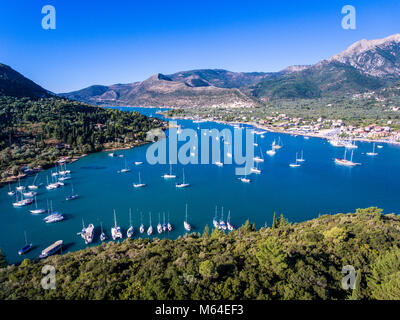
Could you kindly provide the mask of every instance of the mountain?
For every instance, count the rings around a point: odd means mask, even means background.
[[[215,107],[256,106],[266,100],[279,99],[315,98],[337,96],[347,96],[352,94],[385,88],[400,80],[400,33],[383,39],[375,40],[362,40],[354,44],[344,51],[326,60],[321,61],[314,65],[294,65],[275,73],[255,72],[235,72],[219,69],[204,69],[178,72],[170,75],[158,74],[142,82],[137,82],[129,84],[118,84],[107,87],[103,86],[94,86],[70,93],[60,94],[69,98],[97,104],[118,104],[163,107],[169,106],[182,107]]]
[[[214,83],[217,84],[218,77],[209,77],[203,78],[194,72],[191,72],[184,75],[179,73],[169,76],[161,74],[157,74],[142,82],[137,82],[129,84],[118,84],[107,87],[103,86],[94,86],[70,93],[60,94],[69,98],[96,104],[117,104],[141,106],[154,107],[201,107],[205,106],[212,107],[216,106],[223,107],[233,107],[254,106],[258,104],[257,100],[234,87],[230,88],[220,87],[215,86]],[[237,80],[236,84],[242,81],[248,83],[250,80]],[[236,82],[231,78],[229,83],[232,85]]]
[[[383,78],[399,78],[400,74],[400,34],[396,34],[386,38],[377,40],[362,40],[357,42],[341,53],[332,57],[327,61],[335,61],[352,66],[361,72],[372,77]]]
[[[48,97],[52,93],[44,89],[32,81],[26,78],[22,75],[8,66],[0,63],[0,96],[24,97],[37,98]]]

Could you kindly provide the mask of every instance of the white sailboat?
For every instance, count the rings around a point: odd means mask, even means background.
[[[101,230],[100,239],[101,241],[105,241],[107,238],[107,237],[103,230],[102,223],[103,222],[100,222],[101,226]]]
[[[8,194],[9,196],[13,196],[17,193],[16,192],[11,190],[11,186],[9,183],[9,189]]]
[[[227,227],[225,221],[223,219],[223,206],[221,209],[221,218],[219,222],[219,228],[222,230],[226,230]]]
[[[373,144],[373,151],[371,152],[365,153],[369,156],[376,156],[379,154],[375,152],[375,148],[376,146],[374,142]]]
[[[245,176],[243,177],[238,178],[241,182],[246,183],[250,183],[251,181],[251,180],[247,178],[247,172],[245,172]]]
[[[234,229],[233,225],[230,223],[230,209],[228,213],[227,224],[227,228],[229,231],[233,231]]]
[[[179,184],[176,184],[176,188],[184,188],[189,186],[189,184],[187,183],[185,183],[185,179],[184,168],[183,170],[183,182]]]
[[[24,191],[26,189],[25,186],[21,186],[20,179],[19,177],[18,179],[18,186],[16,188],[17,191]]]
[[[145,232],[145,230],[143,222],[143,216],[141,211],[140,214],[140,219],[141,223],[139,229],[139,231],[141,234]]]
[[[130,238],[132,237],[134,233],[134,229],[132,225],[131,218],[131,209],[129,209],[129,218],[130,226],[127,231],[127,237]]]
[[[165,212],[163,212],[163,221],[162,228],[163,232],[166,232],[167,230],[167,225],[165,221]]]
[[[188,222],[188,218],[187,207],[187,203],[186,206],[186,212],[184,224],[184,227],[186,231],[191,231],[191,226]]]
[[[271,146],[271,149],[267,151],[266,150],[266,154],[270,156],[274,156],[276,153],[275,146],[276,148],[276,140],[274,140]]]
[[[219,223],[217,219],[217,207],[216,205],[215,211],[215,215],[213,220],[213,224],[214,228],[218,228],[219,230]]]
[[[128,168],[127,163],[127,162],[125,159],[125,167],[118,172],[121,173],[126,173],[132,171]]]
[[[35,198],[35,205],[36,209],[32,210],[29,211],[33,214],[41,214],[46,212],[46,210],[44,209],[38,209],[36,195]]]
[[[139,171],[138,176],[139,174],[139,183],[135,183],[133,184],[134,188],[140,188],[146,186],[146,184],[143,184],[141,181],[141,176]]]
[[[118,225],[117,227],[116,214],[115,209],[114,211],[114,226],[111,230],[112,239],[115,240],[118,238],[121,238],[122,240],[122,234],[121,229]]]
[[[158,213],[159,219],[159,221],[157,225],[157,232],[160,234],[163,232],[161,223],[160,218],[160,213]]]
[[[298,157],[298,153],[296,153],[296,159],[295,163],[292,163],[288,165],[293,168],[294,168],[302,166],[297,162],[299,161]]]
[[[172,179],[176,178],[176,175],[173,175],[172,172],[172,164],[170,164],[170,169],[169,174],[164,174],[162,177],[165,179]]]
[[[353,167],[353,166],[360,165],[360,163],[357,163],[353,162],[353,158],[354,150],[352,150],[351,157],[351,159],[349,160],[346,159],[347,149],[345,149],[344,157],[343,159],[337,158],[334,160],[336,164],[341,165]]]
[[[301,157],[296,161],[301,162],[305,162],[306,160],[304,158],[303,149],[301,152]]]
[[[151,212],[149,212],[149,217],[150,225],[147,231],[147,233],[149,236],[153,233],[153,229],[151,221]]]
[[[261,157],[259,156],[254,157],[253,161],[257,163],[260,162],[264,162],[264,158],[263,153],[260,145],[260,153]]]
[[[28,188],[28,189],[33,190],[34,190],[38,189],[38,185],[35,184],[36,180],[38,176],[38,174],[36,174],[36,175],[32,184],[33,185],[29,185]]]
[[[169,211],[168,213],[168,219],[167,228],[169,232],[171,232],[173,228],[171,222],[170,224],[170,220]]]

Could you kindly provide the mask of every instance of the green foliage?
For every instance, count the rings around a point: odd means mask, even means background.
[[[209,235],[188,234],[175,240],[145,239],[127,240],[123,242],[111,242],[39,261],[24,260],[20,265],[0,269],[0,299],[275,299],[400,299],[400,232],[400,217],[393,215],[384,215],[378,221],[373,214],[359,214],[363,212],[380,212],[375,207],[355,213],[326,215],[310,221],[257,230],[248,222],[241,228],[227,234],[217,229]],[[42,278],[41,269],[46,263],[56,266],[57,290],[42,290],[40,284]],[[341,286],[343,275],[341,271],[344,265],[351,265],[357,270],[356,289],[351,291],[343,290]]]
[[[101,151],[108,147],[116,148],[129,147],[142,143],[146,132],[155,127],[161,127],[162,121],[155,119],[151,119],[136,112],[123,112],[118,110],[96,107],[77,102],[59,98],[50,98],[37,100],[26,98],[15,98],[2,96],[0,100],[0,145],[0,171],[4,179],[9,175],[17,175],[22,172],[22,167],[27,165],[31,168],[46,168],[50,166],[62,156],[77,156],[93,152]]]
[[[372,298],[376,299],[389,300],[400,300],[400,249],[397,247],[395,247],[381,254],[376,260],[372,267],[371,275],[368,280],[368,284],[372,291]]]
[[[7,266],[7,262],[5,256],[0,248],[0,268]]]

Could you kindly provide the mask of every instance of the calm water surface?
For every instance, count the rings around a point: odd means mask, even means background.
[[[320,214],[344,212],[349,212],[361,207],[377,206],[383,208],[385,213],[400,213],[399,189],[400,185],[400,147],[385,144],[383,149],[377,149],[378,157],[370,157],[365,154],[373,149],[371,143],[356,143],[360,147],[354,151],[354,162],[362,162],[361,166],[350,168],[335,165],[333,158],[343,157],[344,149],[331,146],[327,141],[316,138],[305,139],[301,136],[295,137],[283,134],[267,133],[264,138],[258,136],[257,141],[264,153],[265,163],[259,164],[263,174],[249,176],[253,183],[243,184],[236,178],[234,165],[219,167],[215,165],[184,165],[186,179],[191,186],[185,189],[177,189],[174,184],[182,179],[182,165],[173,165],[173,172],[178,176],[176,180],[165,180],[160,177],[169,171],[169,165],[150,165],[145,162],[147,146],[116,152],[124,157],[109,157],[107,153],[92,154],[68,166],[73,178],[62,188],[52,191],[41,188],[37,198],[39,207],[46,208],[46,200],[52,200],[54,209],[65,214],[67,220],[54,224],[45,224],[42,220],[43,216],[33,216],[29,211],[33,206],[15,209],[11,206],[14,198],[7,195],[8,188],[0,188],[0,245],[9,263],[18,263],[24,258],[36,258],[45,247],[60,239],[64,240],[65,245],[64,252],[85,248],[84,240],[76,234],[82,229],[82,218],[86,224],[93,223],[96,227],[96,237],[93,245],[99,245],[100,221],[109,237],[113,221],[113,208],[117,213],[117,222],[122,227],[125,239],[129,221],[129,208],[132,208],[132,222],[135,227],[135,237],[148,235],[138,235],[141,211],[143,215],[143,222],[148,228],[150,211],[154,232],[157,223],[169,214],[174,229],[171,233],[154,236],[174,238],[184,234],[183,222],[186,202],[188,207],[189,220],[196,232],[202,232],[206,224],[211,227],[216,205],[220,214],[223,205],[225,218],[230,209],[232,225],[239,226],[248,219],[260,228],[265,222],[270,225],[274,211],[282,213],[293,223],[315,218]],[[198,124],[185,120],[179,120],[183,128],[233,129],[228,125],[207,122]],[[21,258],[16,252],[25,244],[23,231],[27,232],[28,241],[34,244],[33,250]],[[271,158],[265,152],[279,136],[284,146]],[[289,164],[302,149],[306,160],[300,168],[290,168]],[[68,202],[64,199],[71,194],[71,184],[80,196],[78,200]],[[155,109],[126,108],[150,115],[155,115]],[[132,184],[138,181],[138,171],[146,188],[134,189]],[[39,174],[38,181],[46,184],[46,176],[51,176],[50,169]],[[125,159],[132,171],[123,174],[117,172],[125,166]],[[21,182],[27,186],[34,180],[30,177]],[[143,165],[135,166],[134,161],[144,161]]]

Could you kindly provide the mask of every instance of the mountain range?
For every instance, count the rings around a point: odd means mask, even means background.
[[[234,72],[218,69],[208,69],[184,71],[168,75],[158,73],[144,81],[125,84],[115,84],[110,86],[94,85],[77,91],[58,94],[63,97],[98,105],[123,105],[157,107],[251,107],[261,105],[266,101],[276,99],[317,98],[321,97],[342,96],[384,88],[400,81],[400,33],[386,38],[377,40],[361,40],[352,45],[344,51],[326,60],[321,61],[314,65],[301,65],[291,66],[278,72]],[[40,97],[47,96],[51,93],[27,79],[9,67],[0,64],[0,94],[9,95]]]

